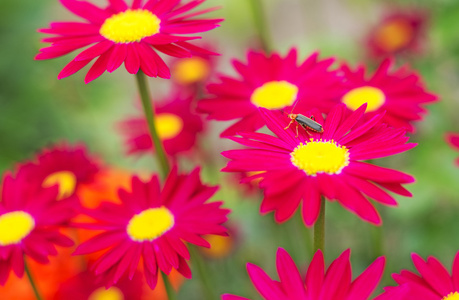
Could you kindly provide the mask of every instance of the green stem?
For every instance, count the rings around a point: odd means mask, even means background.
[[[192,264],[197,270],[198,273],[201,281],[201,285],[205,296],[205,299],[211,300],[218,299],[213,289],[213,286],[211,282],[211,278],[200,254],[197,250],[196,246],[190,245],[189,249],[191,254]]]
[[[319,215],[314,226],[314,253],[315,253],[320,249],[324,254],[325,250],[325,198],[321,196],[321,201]]]
[[[249,5],[250,3],[251,8],[256,29],[263,49],[266,53],[270,53],[272,49],[267,26],[265,18],[262,4],[262,0],[249,0]]]
[[[160,273],[161,273],[165,288],[168,298],[168,300],[175,300],[177,299],[175,291],[172,286],[171,282],[170,282],[168,277],[164,272],[160,271]]]
[[[148,125],[151,137],[155,148],[156,154],[161,170],[164,179],[169,173],[170,169],[169,162],[166,155],[162,144],[160,139],[154,122],[155,118],[150,95],[147,84],[145,75],[140,69],[136,76],[137,84],[141,98],[144,112]]]
[[[43,298],[41,297],[36,285],[35,286],[35,281],[34,281],[31,273],[29,269],[25,257],[24,260],[24,265],[25,273],[26,273],[37,300],[42,300]]]

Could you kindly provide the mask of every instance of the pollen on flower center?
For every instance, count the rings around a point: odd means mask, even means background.
[[[286,81],[270,81],[255,89],[251,96],[251,101],[255,106],[270,109],[279,109],[293,104],[297,98],[298,91],[298,87],[295,85]]]
[[[459,300],[459,293],[457,292],[452,292],[446,296],[441,299],[443,300]]]
[[[365,103],[367,103],[367,107],[366,112],[376,111],[378,109],[384,104],[385,100],[385,94],[380,89],[370,86],[362,86],[364,87],[355,88],[348,92],[343,96],[342,101],[350,110],[355,110]]]
[[[0,215],[0,246],[5,246],[19,243],[34,229],[35,225],[35,221],[33,217],[29,214],[23,211],[13,211]]]
[[[69,171],[58,171],[60,172],[55,172],[47,176],[43,181],[42,185],[44,188],[53,186],[57,184],[59,185],[58,200],[66,198],[74,194],[76,186],[77,181],[76,177],[74,173]]]
[[[325,141],[319,140],[315,141],[311,138],[310,142],[304,144],[300,143],[291,153],[291,163],[299,169],[304,171],[309,175],[314,176],[318,173],[339,174],[343,168],[349,164],[349,154],[348,149],[344,146],[340,146],[333,141]]]
[[[160,113],[156,115],[155,123],[158,134],[161,140],[165,140],[175,138],[182,130],[184,126],[183,120],[177,115],[170,113]]]
[[[205,80],[208,76],[210,72],[210,67],[208,61],[203,58],[199,57],[193,57],[187,58],[182,59],[175,64],[173,73],[176,81],[182,84],[190,84],[198,82]]]
[[[375,41],[379,47],[386,51],[392,52],[400,49],[407,46],[412,38],[413,33],[413,29],[411,25],[405,20],[394,20],[382,25],[375,33]]]
[[[110,287],[110,288],[106,289],[103,287],[101,287],[95,290],[89,295],[88,300],[123,300],[125,299],[123,294],[121,290],[118,288],[114,286]]]
[[[151,36],[159,32],[161,20],[158,17],[148,10],[142,9],[137,9],[135,10],[130,9],[116,14],[105,20],[100,29],[100,34],[107,39],[117,43],[128,43],[137,42],[146,37]]]
[[[127,226],[127,232],[131,239],[138,242],[148,241],[152,241],[165,233],[173,227],[175,222],[174,217],[170,210],[163,206],[157,208],[150,208],[143,211],[138,214],[134,215],[129,222]]]

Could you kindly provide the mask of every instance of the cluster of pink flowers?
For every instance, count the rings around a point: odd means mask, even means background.
[[[210,201],[219,187],[203,184],[198,165],[188,172],[180,172],[182,156],[188,158],[188,164],[208,157],[198,141],[208,124],[203,119],[233,122],[219,136],[238,144],[237,148],[222,152],[227,164],[221,171],[239,175],[243,184],[257,182],[257,188],[263,191],[260,214],[274,212],[274,220],[279,224],[290,219],[299,208],[305,227],[317,226],[326,201],[335,201],[361,219],[374,225],[381,225],[383,221],[375,205],[397,206],[395,195],[409,197],[413,196],[405,185],[415,182],[414,177],[399,170],[378,166],[376,160],[408,151],[418,145],[408,141],[427,112],[427,105],[437,101],[438,97],[427,89],[420,75],[407,65],[397,66],[395,56],[418,47],[426,17],[420,14],[397,14],[388,16],[372,30],[367,40],[370,56],[382,58],[373,72],[364,64],[354,67],[335,58],[320,58],[317,51],[300,60],[297,47],[290,48],[286,55],[248,49],[245,61],[233,59],[234,75],[221,74],[214,78],[216,68],[214,46],[192,42],[201,38],[198,34],[216,28],[223,19],[202,19],[201,15],[216,10],[211,8],[194,11],[204,0],[181,1],[177,0],[133,0],[130,5],[123,0],[110,0],[103,9],[90,2],[75,0],[60,0],[61,4],[84,21],[54,22],[39,32],[49,35],[41,41],[50,45],[39,50],[36,60],[53,59],[81,49],[59,74],[59,79],[70,76],[92,63],[85,78],[87,84],[106,72],[111,73],[124,64],[128,73],[173,79],[172,91],[158,103],[152,101],[152,111],[120,121],[117,128],[125,139],[126,154],[160,153],[164,147],[167,176],[161,179],[158,173],[120,176],[109,173],[115,168],[88,154],[86,146],[63,143],[52,146],[4,174],[1,186],[0,211],[0,285],[6,285],[12,276],[23,277],[31,261],[46,264],[65,247],[71,247],[72,253],[84,260],[85,268],[69,272],[56,289],[48,291],[56,299],[106,299],[108,291],[120,299],[142,299],[144,285],[154,291],[162,280],[169,294],[168,279],[161,279],[161,274],[191,278],[189,247],[211,247],[210,237],[227,237],[229,233],[227,224],[229,211],[224,201]],[[316,250],[304,276],[286,250],[279,248],[275,259],[279,280],[272,279],[263,269],[251,263],[247,263],[247,271],[257,292],[266,300],[365,300],[371,298],[383,275],[386,257],[379,257],[356,278],[352,277],[349,248],[327,267],[323,251]],[[430,257],[425,261],[417,254],[411,255],[418,274],[405,270],[393,275],[396,285],[387,287],[375,300],[402,299],[459,300],[459,251],[450,273],[436,258]],[[459,149],[459,134],[449,132],[445,138],[453,148]],[[224,294],[222,300],[249,300],[240,296]],[[170,68],[159,54],[174,57]],[[152,126],[159,139],[159,148],[152,133]]]

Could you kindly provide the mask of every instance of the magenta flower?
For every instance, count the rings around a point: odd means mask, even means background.
[[[331,200],[336,199],[346,208],[364,220],[376,224],[381,224],[381,220],[375,208],[363,194],[385,205],[396,205],[395,199],[384,190],[388,190],[400,195],[412,196],[401,184],[414,182],[414,177],[398,171],[373,165],[362,161],[379,158],[403,152],[412,148],[417,144],[407,143],[408,139],[405,135],[405,129],[395,129],[380,123],[383,114],[376,115],[368,121],[364,121],[365,105],[351,113],[342,104],[334,107],[324,122],[322,115],[316,111],[314,115],[317,122],[323,125],[323,133],[310,132],[300,128],[298,135],[294,124],[287,129],[289,118],[280,112],[261,109],[261,113],[268,127],[277,137],[261,133],[240,133],[241,137],[229,138],[251,149],[230,150],[221,153],[230,160],[223,171],[232,172],[248,172],[265,171],[245,179],[263,178],[259,185],[264,191],[264,197],[261,207],[261,213],[275,211],[275,220],[280,223],[291,217],[302,200],[302,213],[305,224],[309,226],[315,223],[319,213],[321,195]]]
[[[41,49],[36,59],[49,59],[59,57],[79,49],[89,46],[74,58],[58,75],[59,80],[75,73],[90,63],[93,59],[98,58],[88,72],[85,78],[86,83],[96,79],[106,71],[113,72],[124,62],[127,71],[132,74],[136,74],[140,68],[147,76],[154,77],[170,78],[170,72],[168,67],[157,52],[176,57],[191,57],[193,53],[216,54],[191,44],[187,41],[201,38],[197,36],[180,36],[208,31],[218,26],[222,19],[198,19],[192,18],[216,9],[211,8],[191,13],[186,13],[201,4],[205,0],[194,0],[184,4],[177,0],[148,0],[144,5],[142,0],[133,0],[131,7],[123,0],[108,0],[109,4],[106,8],[100,8],[86,1],[68,0],[59,0],[62,4],[73,13],[86,20],[83,22],[57,22],[51,23],[50,28],[38,30],[54,36],[45,38],[41,41],[52,45]]]
[[[153,176],[148,182],[143,182],[137,177],[132,177],[132,191],[120,189],[119,194],[121,205],[110,203],[103,204],[97,209],[86,213],[100,222],[90,227],[104,232],[83,243],[76,249],[75,254],[87,254],[106,249],[107,251],[91,266],[96,275],[101,275],[106,286],[113,286],[125,273],[132,279],[139,264],[143,260],[143,271],[148,284],[153,290],[157,284],[158,269],[167,274],[174,268],[187,278],[191,278],[191,272],[186,261],[191,257],[184,242],[210,248],[210,244],[201,236],[209,234],[226,235],[228,230],[221,225],[226,221],[229,210],[221,208],[222,202],[205,203],[216,191],[219,187],[210,187],[202,184],[199,177],[199,170],[195,169],[188,175],[176,173],[178,168],[174,167],[168,177],[161,192],[157,176]]]
[[[66,207],[58,204],[56,200],[58,193],[58,186],[37,189],[35,185],[30,183],[26,177],[19,174],[15,179],[11,174],[6,174],[3,180],[0,207],[0,285],[4,285],[7,280],[11,270],[20,278],[24,273],[24,258],[28,257],[40,263],[45,264],[49,262],[48,256],[58,254],[56,246],[68,247],[73,245],[73,241],[59,232],[59,227],[68,222],[71,216],[71,211]]]
[[[447,269],[434,257],[428,257],[425,262],[418,254],[412,254],[412,258],[414,265],[419,273],[419,275],[413,272],[407,270],[403,270],[398,274],[393,274],[394,279],[398,285],[393,287],[386,287],[384,293],[374,299],[377,300],[417,300],[421,299],[426,300],[454,300],[459,299],[459,251],[455,257],[452,267],[451,276]]]
[[[410,132],[414,132],[415,128],[412,124],[413,121],[417,121],[422,119],[422,114],[426,113],[423,105],[437,101],[437,96],[427,91],[422,84],[420,76],[414,72],[410,71],[406,66],[399,69],[391,71],[390,69],[393,63],[391,59],[387,59],[382,62],[378,68],[372,75],[368,76],[365,74],[366,70],[364,66],[360,66],[352,71],[348,65],[344,65],[340,68],[343,73],[346,91],[340,100],[351,110],[355,110],[363,104],[367,102],[366,116],[368,120],[377,114],[386,112],[382,121],[396,128],[405,128]]]
[[[342,90],[339,79],[335,72],[329,71],[329,68],[335,59],[318,60],[318,53],[311,54],[303,63],[297,64],[297,50],[293,47],[283,59],[277,52],[268,57],[264,54],[250,50],[247,55],[247,65],[237,60],[233,60],[233,66],[240,76],[239,78],[220,76],[221,83],[215,83],[207,86],[208,92],[211,96],[207,99],[201,100],[198,104],[198,111],[209,114],[209,119],[224,120],[239,120],[223,132],[220,136],[232,136],[241,131],[255,131],[265,125],[258,109],[260,107],[275,110],[282,109],[289,113],[295,104],[295,111],[303,111],[315,107],[324,112],[328,112],[335,103]]]
[[[304,282],[293,260],[285,250],[281,248],[277,251],[276,264],[277,270],[279,277],[279,281],[273,280],[258,266],[248,263],[247,268],[251,280],[257,290],[264,299],[269,300],[354,300],[364,300],[368,299],[380,280],[383,273],[385,262],[385,257],[379,257],[360,275],[356,279],[352,281],[352,274],[350,260],[350,249],[343,252],[325,271],[325,266],[323,254],[320,250],[316,252],[308,268],[305,281]],[[227,294],[222,296],[222,300],[248,300],[250,299]]]

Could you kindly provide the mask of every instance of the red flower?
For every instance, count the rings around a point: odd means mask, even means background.
[[[198,111],[209,114],[209,119],[224,120],[231,120],[240,119],[220,135],[229,136],[235,135],[239,132],[255,131],[265,125],[258,109],[260,107],[275,110],[282,109],[289,113],[294,104],[297,112],[315,107],[324,112],[328,112],[335,102],[334,98],[338,97],[341,91],[340,80],[335,73],[328,70],[334,59],[318,60],[318,53],[314,53],[298,66],[297,59],[297,50],[293,47],[283,59],[277,52],[269,56],[259,52],[249,51],[247,55],[247,65],[234,59],[233,66],[239,74],[240,78],[220,76],[221,83],[208,85],[207,89],[211,97],[198,102]]]
[[[369,54],[374,57],[386,57],[405,52],[418,52],[424,34],[427,18],[426,13],[419,11],[396,11],[390,13],[381,20],[372,30],[367,38],[367,42]]]
[[[212,8],[192,13],[186,13],[201,4],[205,0],[194,0],[184,4],[177,0],[149,0],[143,5],[141,0],[134,0],[130,8],[124,0],[108,0],[109,4],[104,10],[86,1],[68,0],[60,0],[63,5],[72,12],[85,20],[85,22],[57,22],[51,23],[50,28],[39,30],[40,32],[53,35],[53,37],[44,38],[42,42],[51,43],[51,46],[41,49],[35,59],[49,59],[59,57],[78,49],[90,46],[75,57],[58,75],[59,79],[72,75],[97,58],[84,79],[87,84],[107,71],[111,73],[115,70],[124,62],[127,71],[132,74],[136,74],[140,68],[147,76],[154,77],[170,78],[170,70],[156,51],[175,57],[191,57],[194,53],[215,54],[192,44],[186,41],[201,38],[197,36],[178,36],[174,34],[191,34],[208,31],[218,26],[222,19],[196,19],[192,18],[216,9]]]
[[[376,287],[382,276],[385,263],[385,257],[380,257],[373,262],[362,274],[352,281],[352,274],[350,260],[350,250],[347,250],[342,254],[325,270],[325,266],[323,254],[320,250],[316,252],[308,268],[305,281],[304,282],[294,262],[288,253],[284,249],[280,248],[277,253],[276,262],[277,271],[279,276],[279,281],[273,280],[258,266],[251,264],[247,264],[247,269],[252,282],[262,297],[267,300],[283,300],[287,299],[304,300],[367,300]],[[232,295],[223,295],[222,300],[248,300],[250,299]]]
[[[346,87],[346,93],[342,96],[341,101],[351,110],[355,110],[363,104],[367,102],[366,117],[368,119],[383,112],[387,112],[382,121],[396,128],[405,128],[411,132],[415,132],[415,127],[410,123],[422,119],[421,115],[427,111],[422,107],[425,104],[437,101],[437,96],[428,92],[421,83],[420,76],[405,67],[396,70],[390,71],[393,61],[389,59],[385,59],[375,72],[367,78],[365,66],[360,66],[353,70],[347,65],[340,67],[344,77],[344,83]]]
[[[377,300],[417,300],[421,299],[426,300],[454,300],[459,298],[459,251],[456,255],[453,263],[451,275],[445,267],[434,257],[428,257],[425,262],[418,254],[412,254],[412,258],[414,265],[419,273],[419,275],[413,272],[407,270],[403,270],[398,274],[393,274],[394,279],[398,285],[394,287],[386,287],[384,293],[374,299]]]
[[[406,144],[407,140],[404,129],[395,129],[379,123],[383,115],[376,115],[368,121],[363,121],[366,104],[350,114],[343,105],[337,105],[329,114],[325,122],[317,111],[314,114],[318,123],[323,124],[323,133],[309,132],[302,130],[298,132],[291,126],[286,130],[290,120],[283,113],[260,109],[261,113],[268,127],[277,137],[261,133],[241,133],[241,137],[229,138],[251,149],[228,150],[221,154],[230,159],[223,171],[234,172],[247,172],[266,171],[246,179],[262,178],[260,186],[264,191],[264,197],[261,207],[261,213],[275,211],[276,222],[282,222],[291,217],[302,200],[302,214],[306,225],[313,225],[318,216],[322,195],[331,200],[336,199],[346,208],[356,214],[364,220],[378,225],[382,222],[376,210],[364,194],[385,205],[396,205],[395,199],[384,190],[388,190],[400,195],[412,196],[401,184],[414,182],[414,177],[398,171],[380,167],[362,161],[393,155],[413,148],[416,144]]]
[[[445,137],[447,142],[448,142],[451,147],[456,150],[459,151],[459,133],[447,133]],[[456,165],[459,166],[459,158],[457,158],[456,161]]]
[[[161,192],[157,176],[153,176],[150,181],[145,183],[136,177],[132,177],[132,188],[130,192],[121,189],[119,193],[121,204],[105,203],[95,210],[86,212],[92,217],[101,222],[91,225],[93,229],[105,231],[77,247],[75,254],[87,254],[106,249],[107,251],[91,266],[97,275],[101,275],[107,287],[114,285],[126,273],[132,278],[140,262],[143,261],[143,271],[148,284],[153,290],[157,284],[158,269],[167,274],[174,268],[187,278],[191,278],[191,272],[186,261],[191,257],[184,242],[188,242],[199,246],[210,247],[209,243],[201,235],[212,234],[225,235],[227,231],[222,225],[227,219],[228,210],[220,208],[222,202],[205,203],[216,191],[218,187],[210,187],[202,184],[199,177],[199,170],[196,169],[188,175],[178,175],[175,166],[167,179]]]
[[[158,134],[163,143],[166,153],[172,156],[182,153],[191,149],[196,145],[196,140],[197,136],[203,129],[203,123],[200,116],[192,113],[192,97],[189,96],[184,99],[177,94],[169,100],[156,106],[155,113],[156,120],[155,121]],[[128,154],[144,153],[153,149],[153,145],[146,120],[143,116],[141,117],[128,119],[120,123],[121,132],[125,135],[128,149]]]

